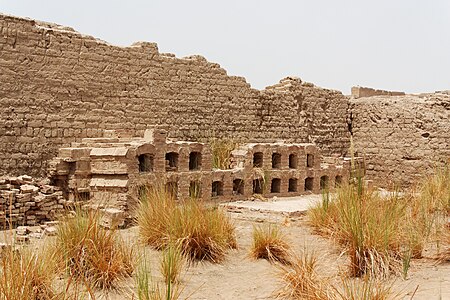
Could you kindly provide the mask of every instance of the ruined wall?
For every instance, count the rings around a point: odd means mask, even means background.
[[[433,167],[442,165],[449,161],[450,157],[450,92],[439,92],[432,94],[397,96],[380,96],[355,99],[351,99],[351,119],[353,138],[355,148],[359,155],[364,155],[366,159],[367,175],[379,185],[386,186],[393,184],[407,185],[412,184],[418,180],[420,176],[433,171]]]
[[[340,93],[302,84],[297,80],[289,87],[273,88],[262,92],[251,88],[244,78],[229,75],[217,64],[209,62],[199,55],[180,59],[168,54],[160,54],[155,43],[139,43],[129,47],[116,47],[88,36],[81,35],[70,28],[36,21],[0,15],[0,174],[22,174],[43,175],[47,161],[56,155],[57,149],[86,137],[101,137],[104,129],[115,129],[125,135],[141,135],[148,125],[160,124],[166,126],[170,137],[192,140],[213,135],[234,137],[246,141],[267,142],[282,139],[292,142],[316,142],[325,155],[340,154],[348,147],[344,109],[349,101]]]
[[[285,136],[285,132],[295,137],[300,137],[302,141],[316,143],[325,155],[344,155],[348,152],[350,135],[348,130],[347,121],[348,108],[349,108],[348,98],[338,91],[320,88],[311,83],[303,82],[297,78],[287,77],[278,84],[267,87],[262,93],[260,115],[260,132],[259,139],[264,139],[264,133],[273,130],[278,130],[278,136]]]
[[[356,86],[351,88],[351,96],[355,98],[367,97],[378,96],[401,96],[406,94],[404,92],[390,91],[376,89],[365,87]]]

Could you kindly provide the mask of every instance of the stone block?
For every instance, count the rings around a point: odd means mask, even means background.
[[[119,209],[113,208],[107,208],[101,210],[101,214],[100,223],[103,227],[111,229],[113,228],[122,227],[125,225],[125,219],[126,215],[124,211]]]
[[[23,193],[35,193],[39,191],[39,188],[36,186],[28,184],[25,184],[20,186],[20,191]]]

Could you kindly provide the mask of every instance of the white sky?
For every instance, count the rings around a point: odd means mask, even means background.
[[[129,45],[136,41],[146,41],[157,42],[160,52],[172,52],[179,57],[195,54],[203,55],[210,61],[219,63],[231,75],[244,76],[253,87],[260,89],[278,82],[284,76],[296,76],[320,86],[339,90],[349,95],[351,86],[356,85],[414,93],[450,89],[450,0],[296,0],[229,0],[225,1],[205,0],[166,0],[128,1],[112,0],[108,1],[82,0],[75,1],[53,0],[0,0],[0,12],[69,26],[80,32],[99,38],[116,45]]]

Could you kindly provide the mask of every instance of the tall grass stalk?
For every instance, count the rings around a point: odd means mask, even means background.
[[[161,273],[162,273],[166,283],[169,281],[172,283],[175,283],[179,281],[179,277],[183,267],[185,263],[183,255],[179,246],[171,244],[167,248],[163,250],[160,266]]]
[[[137,299],[142,300],[175,300],[179,299],[182,291],[180,284],[176,282],[167,281],[163,284],[158,283],[151,275],[147,267],[147,265],[144,258],[144,262],[137,268],[135,275],[136,286],[137,292]]]

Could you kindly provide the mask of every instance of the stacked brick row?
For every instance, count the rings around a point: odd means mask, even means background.
[[[325,161],[317,147],[310,143],[299,144],[269,143],[243,144],[231,153],[231,169],[224,170],[213,168],[211,149],[208,144],[166,139],[166,131],[154,128],[145,132],[144,137],[126,138],[116,138],[112,132],[107,133],[108,137],[85,139],[67,148],[61,148],[57,157],[52,161],[50,170],[51,180],[61,188],[70,200],[90,200],[89,204],[98,207],[108,208],[112,207],[122,211],[129,211],[135,206],[135,202],[149,186],[163,185],[176,198],[180,200],[192,197],[216,201],[245,200],[258,193],[261,197],[288,196],[295,196],[312,193],[319,193],[324,189],[333,191],[334,187],[345,181],[349,175],[349,162],[342,158],[330,158]]]
[[[63,212],[65,201],[60,190],[56,187],[39,183],[28,176],[24,175],[25,176],[11,177],[0,179],[0,227],[6,227],[20,225],[27,225],[31,226],[43,223],[47,221],[53,220]]]

